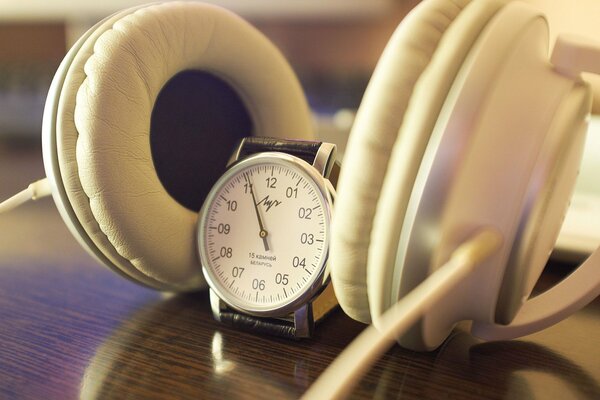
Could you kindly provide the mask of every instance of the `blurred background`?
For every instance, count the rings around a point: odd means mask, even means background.
[[[357,108],[375,64],[389,37],[402,17],[416,4],[416,0],[395,1],[391,0],[313,0],[291,1],[265,0],[218,0],[209,2],[224,6],[247,19],[270,38],[282,51],[298,74],[321,129],[338,142],[345,143],[345,135],[352,121],[352,112]],[[89,27],[106,16],[121,9],[145,2],[137,0],[77,1],[56,0],[19,2],[0,0],[0,139],[39,140],[42,114],[46,94],[54,73],[67,50]]]
[[[255,25],[275,43],[288,59],[299,76],[323,134],[343,146],[347,132],[352,122],[352,113],[358,106],[367,83],[379,56],[391,34],[404,15],[417,4],[419,0],[304,0],[300,1],[256,0],[208,0],[207,2],[223,6],[241,15]],[[148,2],[144,0],[106,0],[102,1],[34,0],[24,1],[0,0],[0,140],[7,138],[26,140],[39,138],[44,101],[55,70],[69,47],[94,23],[119,10]],[[600,16],[600,2],[593,0],[579,0],[575,2],[564,0],[525,0],[543,9],[549,18],[553,36],[560,31],[574,32],[592,37],[599,37],[595,17]],[[598,101],[595,108],[600,113]]]

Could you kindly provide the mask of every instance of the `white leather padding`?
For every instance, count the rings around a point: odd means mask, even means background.
[[[476,40],[492,18],[505,5],[504,1],[487,0],[473,2],[467,6],[448,29],[440,42],[439,49],[417,83],[402,125],[398,139],[394,145],[375,214],[368,257],[367,281],[371,315],[374,322],[390,306],[392,286],[398,284],[394,279],[394,270],[398,268],[427,270],[428,265],[398,265],[396,258],[398,244],[406,212],[417,174],[424,154],[440,112],[460,68]],[[461,142],[454,145],[460,146]]]
[[[336,295],[341,306],[350,317],[366,323],[371,322],[367,294],[367,258],[373,221],[382,183],[386,172],[391,150],[395,143],[415,84],[429,63],[445,31],[470,0],[430,0],[420,4],[406,16],[395,32],[384,50],[372,77],[358,112],[348,143],[337,189],[336,210],[332,228],[331,255],[331,273]]]
[[[119,12],[96,24],[75,43],[63,60],[54,77],[49,92],[44,110],[42,144],[45,170],[52,187],[52,194],[58,210],[70,231],[83,247],[100,262],[126,277],[152,287],[160,287],[161,283],[139,271],[116,253],[108,244],[108,240],[101,235],[101,231],[89,209],[88,202],[82,190],[77,171],[77,162],[75,152],[77,133],[74,123],[74,109],[76,93],[85,78],[83,65],[91,53],[92,48],[88,43],[94,43],[97,38],[117,21],[141,7],[137,7]],[[96,243],[104,246],[105,252],[99,249]],[[87,44],[86,52],[80,49]]]
[[[210,72],[229,83],[240,96],[251,114],[256,135],[309,139],[313,137],[309,110],[297,80],[283,57],[266,38],[243,20],[218,7],[191,2],[151,5],[102,24],[81,47],[70,67],[63,86],[57,118],[57,148],[62,182],[78,221],[96,247],[113,265],[132,278],[155,288],[167,290],[187,290],[202,287],[204,283],[196,251],[195,228],[197,214],[184,208],[165,191],[154,169],[149,140],[150,118],[157,95],[166,82],[180,71],[194,69]],[[198,149],[198,157],[202,157],[202,149]]]

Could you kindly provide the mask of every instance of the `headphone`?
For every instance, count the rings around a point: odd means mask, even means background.
[[[331,280],[341,307],[350,316],[384,331],[389,322],[385,312],[415,290],[435,276],[438,282],[420,291],[432,300],[410,315],[414,320],[407,332],[392,331],[403,346],[420,351],[438,348],[458,320],[473,320],[473,334],[490,339],[513,338],[547,327],[587,304],[600,293],[599,252],[595,252],[572,275],[540,296],[527,300],[555,243],[577,176],[592,99],[590,86],[579,77],[582,71],[600,73],[600,48],[561,35],[548,61],[548,25],[543,15],[524,3],[495,0],[424,0],[404,19],[388,43],[371,79],[351,132],[338,185],[330,251]],[[49,187],[61,215],[76,238],[99,261],[138,283],[162,290],[181,291],[200,289],[205,286],[195,248],[195,227],[199,205],[225,165],[226,156],[239,138],[250,135],[312,139],[314,134],[308,106],[296,77],[283,57],[265,37],[243,20],[220,8],[202,3],[166,3],[137,7],[114,14],[90,29],[67,54],[51,85],[43,120],[43,156]],[[443,272],[446,264],[466,266],[461,276]],[[201,102],[176,103],[181,90]]]
[[[290,67],[273,45],[253,27],[233,14],[217,7],[195,3],[165,3],[129,9],[112,15],[91,28],[68,52],[52,82],[43,117],[43,148],[44,164],[53,197],[64,220],[78,241],[103,264],[138,282],[160,290],[181,291],[203,288],[205,284],[195,249],[195,225],[203,197],[189,202],[196,204],[186,206],[180,195],[177,201],[172,193],[195,191],[205,195],[225,167],[227,155],[238,140],[251,134],[275,137],[289,135],[308,139],[314,135],[305,98]],[[205,110],[194,104],[169,105],[181,86],[187,86],[195,70],[189,95],[207,104]],[[233,93],[225,103],[243,108],[240,116],[218,108],[221,88]],[[161,100],[159,92],[174,82],[174,95]],[[189,165],[178,168],[176,162],[186,156]],[[222,120],[230,119],[246,121],[229,126]],[[181,107],[189,109],[187,114],[173,116]],[[184,119],[196,120],[195,126],[185,126]],[[194,184],[194,177],[209,177]]]
[[[375,322],[391,306],[450,258],[451,253],[479,229],[491,227],[500,233],[503,244],[486,262],[486,266],[466,279],[450,298],[430,310],[400,343],[415,350],[428,350],[438,347],[458,320],[474,320],[474,329],[484,338],[505,338],[525,335],[553,323],[572,312],[572,304],[593,299],[600,290],[597,268],[590,260],[560,285],[537,298],[535,304],[526,302],[553,248],[572,193],[584,145],[586,124],[592,100],[589,86],[579,78],[579,71],[600,71],[600,52],[582,48],[580,44],[561,37],[554,50],[552,64],[548,62],[548,27],[541,13],[520,2],[486,1],[424,1],[402,22],[384,51],[364,97],[347,146],[344,167],[340,177],[336,210],[332,241],[332,278],[339,302],[349,316],[364,322]],[[521,307],[526,307],[526,322],[518,318]],[[510,323],[518,317],[514,328],[492,326]]]

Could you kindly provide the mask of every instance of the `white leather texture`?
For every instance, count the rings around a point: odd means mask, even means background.
[[[204,283],[195,247],[195,227],[197,214],[184,208],[167,194],[159,180],[153,165],[149,139],[150,117],[156,97],[165,83],[178,72],[189,69],[209,71],[229,83],[242,98],[251,115],[257,135],[311,139],[313,135],[308,108],[298,82],[285,60],[268,40],[243,20],[220,8],[197,3],[165,3],[142,8],[106,21],[84,43],[70,66],[61,95],[57,119],[57,147],[62,181],[78,220],[99,251],[127,275],[148,285],[165,290],[187,290],[202,287]]]
[[[388,43],[377,65],[362,102],[349,138],[337,191],[336,216],[343,216],[334,219],[332,228],[331,255],[331,274],[337,298],[345,312],[354,319],[367,323],[371,321],[367,291],[367,272],[368,252],[374,216],[391,151],[399,135],[406,134],[400,130],[416,84],[429,64],[439,44],[444,32],[469,1],[465,0],[434,0],[419,4],[402,22]],[[390,219],[390,224],[400,224],[403,222]]]
[[[81,66],[90,55],[90,51],[79,51],[87,43],[93,43],[102,32],[123,17],[134,12],[136,8],[119,12],[96,24],[77,41],[63,60],[53,80],[46,102],[43,121],[43,150],[45,171],[53,187],[52,194],[57,207],[67,226],[84,248],[101,263],[137,282],[157,288],[160,283],[142,273],[121,257],[108,244],[108,239],[96,233],[101,232],[90,211],[87,199],[83,194],[77,172],[77,161],[75,157],[75,148],[77,136],[73,118],[76,93],[85,77]],[[96,243],[104,247],[106,251],[100,251]],[[90,237],[95,236],[95,243]]]

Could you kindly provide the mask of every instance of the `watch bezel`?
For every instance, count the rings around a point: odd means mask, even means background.
[[[197,245],[197,250],[202,266],[202,272],[209,286],[222,301],[229,307],[237,311],[254,316],[283,318],[287,316],[309,302],[319,294],[329,281],[329,269],[328,265],[330,232],[333,213],[333,200],[331,190],[325,178],[311,165],[305,161],[290,154],[278,152],[261,152],[246,157],[231,164],[210,190],[200,210],[196,233]],[[273,308],[255,307],[243,304],[228,292],[213,274],[212,269],[207,267],[209,259],[204,248],[204,236],[207,220],[206,214],[222,187],[242,169],[265,163],[275,163],[302,170],[313,182],[323,202],[327,222],[325,246],[325,250],[319,272],[315,276],[310,284],[300,295],[292,297],[291,301]]]

